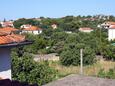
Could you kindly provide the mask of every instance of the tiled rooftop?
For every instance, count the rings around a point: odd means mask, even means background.
[[[33,26],[29,28],[25,28],[24,30],[29,31],[40,30],[42,29],[35,26]]]
[[[111,22],[109,21],[104,23],[111,25],[115,25],[115,22]]]
[[[0,32],[10,32],[17,31],[19,30],[14,28],[8,27],[4,27],[6,28],[0,28]]]
[[[4,35],[0,36],[0,45],[3,44],[16,43],[17,41],[17,43],[25,41],[25,36],[24,36],[13,34],[9,35],[6,35],[2,36]]]
[[[17,35],[11,32],[16,31],[17,31],[17,29],[9,27],[5,27],[7,28],[0,28],[0,45],[5,44],[7,44],[17,42],[21,42],[25,40],[25,36],[19,35]]]
[[[115,25],[110,25],[109,28],[111,29],[115,29]]]

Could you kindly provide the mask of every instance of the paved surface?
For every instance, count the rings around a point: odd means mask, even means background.
[[[75,75],[70,75],[66,77],[58,80],[56,81],[54,81],[48,84],[44,85],[45,86],[115,86],[115,79],[107,79],[92,77],[85,76]]]

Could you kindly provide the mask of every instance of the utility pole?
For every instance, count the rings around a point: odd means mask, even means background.
[[[101,27],[100,30],[100,44],[102,47],[101,43],[102,44],[101,38],[102,40],[101,35]],[[101,46],[100,49],[100,55],[102,51],[102,50]]]
[[[83,75],[83,49],[80,49],[80,74]]]

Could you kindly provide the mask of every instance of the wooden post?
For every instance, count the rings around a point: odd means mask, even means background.
[[[83,75],[83,49],[80,49],[80,74]]]

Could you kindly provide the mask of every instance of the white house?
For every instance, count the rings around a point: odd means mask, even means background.
[[[103,28],[108,29],[108,40],[110,41],[115,39],[115,22],[113,22],[107,21],[109,22],[105,22],[99,26],[101,27],[99,28]]]
[[[16,47],[22,45],[30,44],[30,42],[26,41],[25,40],[25,36],[18,35],[5,33],[1,31],[0,32],[0,79],[11,79],[11,59],[10,55],[11,51],[11,48]]]
[[[3,27],[14,27],[13,22],[14,21],[8,21],[4,22],[0,22],[0,23],[2,26]]]
[[[107,21],[109,22],[105,22],[100,25],[97,25],[106,29],[107,29],[110,27],[108,26],[115,25],[115,22],[113,22]]]
[[[20,32],[23,33],[31,33],[35,35],[41,34],[42,33],[42,29],[35,26],[30,26],[32,27],[25,28]]]
[[[21,25],[20,28],[22,29],[31,28],[32,26],[33,25],[25,24],[23,25]]]
[[[54,29],[57,29],[57,24],[53,24],[50,26]]]
[[[108,32],[108,40],[110,41],[115,39],[115,25],[111,25],[110,27],[109,25]]]
[[[93,31],[93,29],[88,27],[83,27],[85,28],[79,28],[79,31],[84,32],[91,33],[89,32]]]

